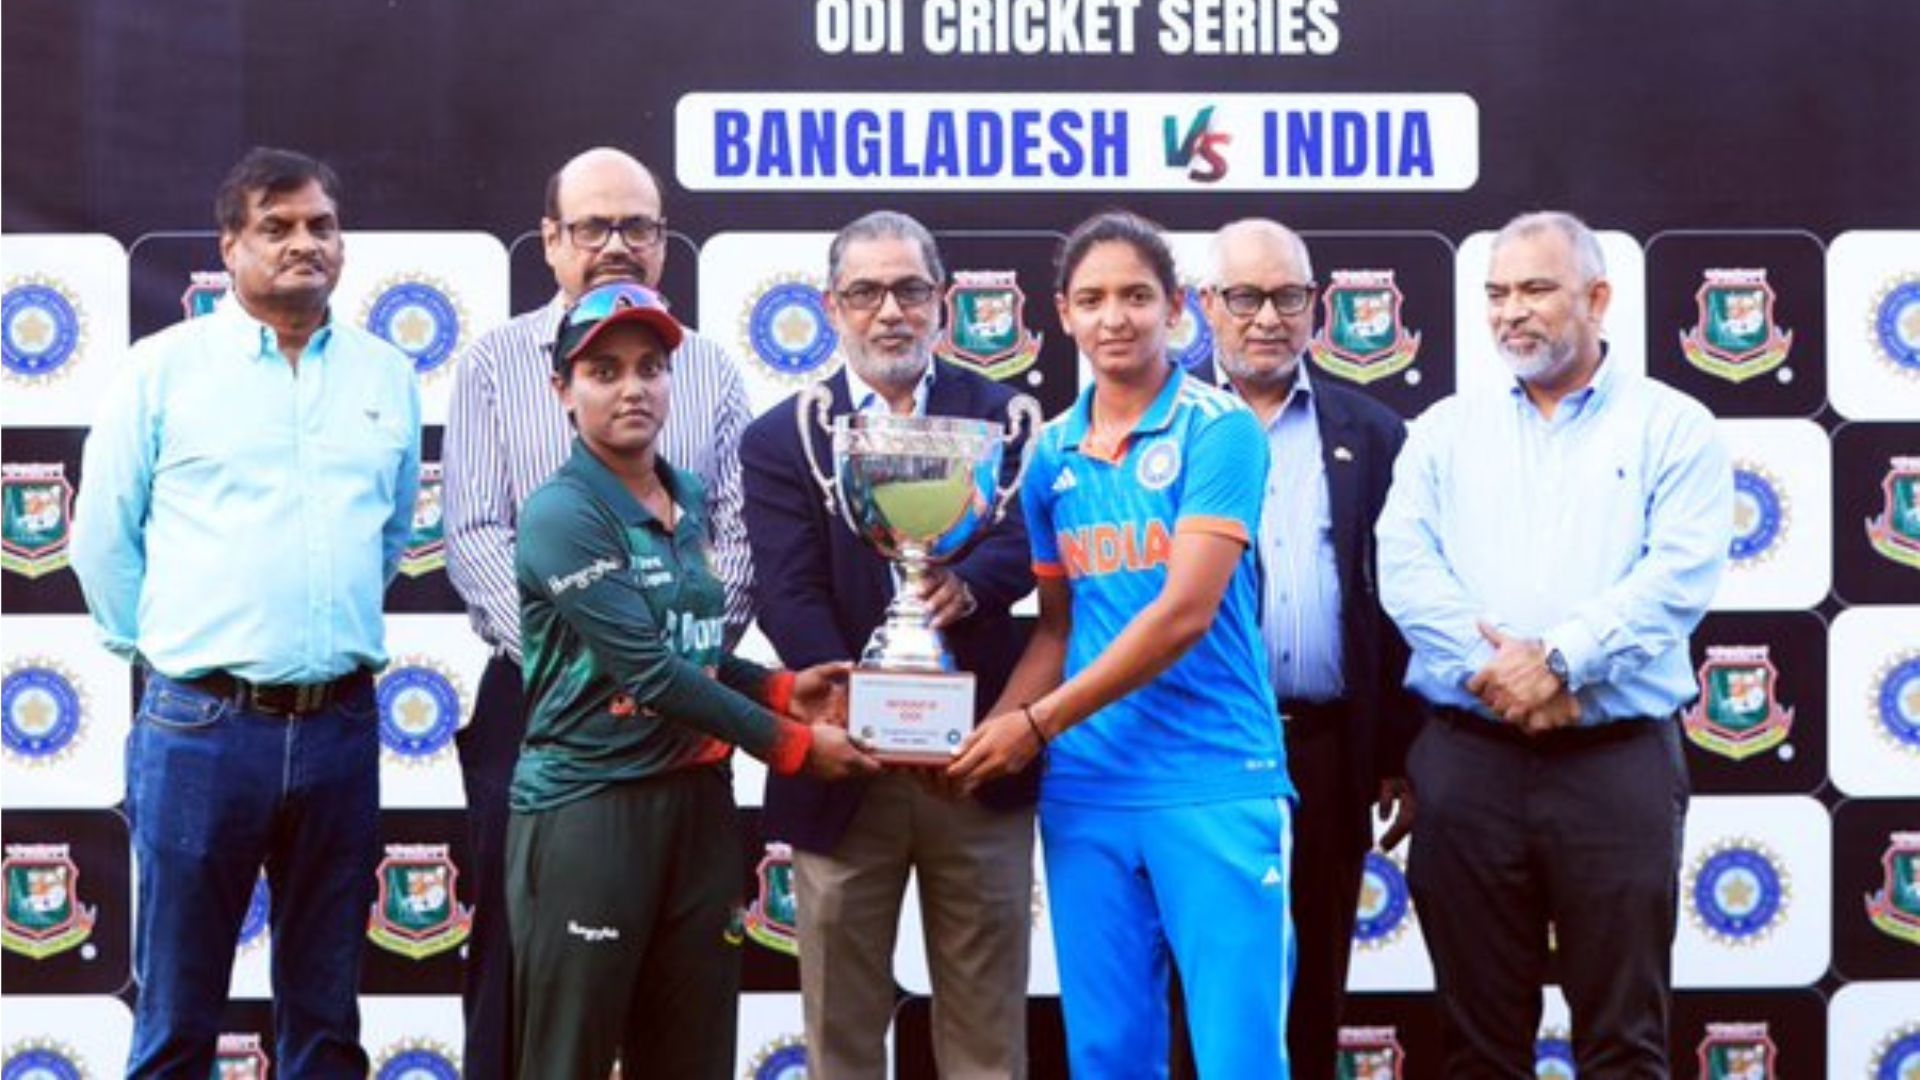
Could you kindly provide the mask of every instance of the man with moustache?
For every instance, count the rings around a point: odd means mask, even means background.
[[[1214,238],[1211,272],[1201,301],[1215,338],[1217,372],[1252,409],[1266,432],[1271,459],[1257,544],[1264,573],[1261,623],[1268,669],[1284,723],[1288,767],[1300,800],[1296,813],[1292,909],[1300,943],[1287,1029],[1292,1067],[1302,1077],[1332,1077],[1363,864],[1372,839],[1367,810],[1375,804],[1394,819],[1381,844],[1391,850],[1410,828],[1414,804],[1404,781],[1404,752],[1420,717],[1419,704],[1400,686],[1407,648],[1380,608],[1374,577],[1373,528],[1386,494],[1405,427],[1393,412],[1365,395],[1309,372],[1301,360],[1310,338],[1315,287],[1308,248],[1296,233],[1270,220],[1247,219],[1224,226]]]
[[[473,717],[457,738],[468,807],[476,911],[463,990],[466,1024],[465,1075],[472,1080],[506,1077],[512,1069],[511,961],[502,881],[509,783],[525,730],[518,595],[514,570],[517,523],[524,501],[567,460],[574,432],[548,384],[553,367],[550,351],[563,311],[594,286],[625,279],[657,288],[665,263],[667,234],[659,185],[649,168],[620,150],[598,147],[579,154],[554,173],[547,184],[541,230],[545,256],[558,288],[551,301],[479,336],[458,361],[443,455],[448,575],[467,606],[473,627],[494,651],[477,693]],[[673,406],[660,440],[661,456],[702,481],[714,544],[713,569],[725,588],[729,642],[750,620],[750,562],[740,512],[738,441],[750,413],[735,363],[718,344],[689,330],[672,354]]]
[[[812,1075],[838,1080],[888,1076],[884,1037],[895,1005],[891,958],[907,874],[916,873],[932,981],[934,1054],[943,1077],[1018,1077],[1026,1075],[1025,1026],[1036,768],[1006,778],[970,798],[957,796],[923,770],[897,769],[870,780],[828,782],[795,776],[769,776],[763,813],[766,834],[792,843],[806,1040]],[[789,668],[858,658],[897,587],[891,566],[826,509],[801,443],[792,397],[751,423],[740,446],[761,627]],[[907,416],[958,416],[1006,423],[1011,392],[994,381],[933,359],[944,273],[934,239],[918,221],[882,210],[843,227],[830,246],[826,305],[848,363],[830,379],[833,415],[867,412]],[[966,558],[933,572],[926,601],[960,668],[976,675],[976,711],[997,699],[1024,640],[1008,609],[1034,586],[1023,519],[1012,505]],[[812,431],[818,460],[831,461],[830,439]],[[1009,448],[1001,482],[1010,482],[1019,451]]]
[[[1501,388],[1444,399],[1413,425],[1377,528],[1382,602],[1413,649],[1406,683],[1436,708],[1408,754],[1409,778],[1420,799],[1408,876],[1435,970],[1444,1028],[1446,1076],[1530,1075],[1552,927],[1555,975],[1571,1007],[1576,1066],[1581,1075],[1665,1077],[1681,832],[1690,789],[1674,714],[1697,694],[1687,641],[1713,596],[1727,557],[1732,522],[1732,470],[1708,410],[1679,392],[1619,366],[1600,339],[1611,292],[1597,239],[1577,217],[1546,211],[1514,218],[1495,237],[1486,287],[1489,326],[1514,379]]]
[[[372,673],[387,664],[381,602],[410,532],[420,466],[419,400],[412,365],[398,349],[331,313],[329,302],[344,262],[338,177],[329,166],[297,152],[254,148],[231,170],[215,198],[222,258],[233,286],[212,312],[139,341],[121,366],[86,442],[71,561],[106,647],[146,669],[141,703],[126,745],[126,802],[137,869],[134,1027],[127,1076],[205,1078],[214,1071],[238,932],[263,864],[272,893],[275,1060],[292,1077],[365,1077],[356,992],[379,851],[379,739]]]

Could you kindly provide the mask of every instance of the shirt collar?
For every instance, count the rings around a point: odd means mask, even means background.
[[[230,290],[216,302],[212,312],[203,317],[214,320],[217,331],[237,349],[245,351],[250,359],[270,358],[285,361],[279,349],[277,332],[250,314]],[[333,329],[330,308],[327,319],[308,340],[302,355],[323,355],[330,343]]]
[[[850,362],[843,365],[848,385],[849,397],[855,413],[890,411],[890,407],[874,387],[859,376]],[[928,396],[935,377],[936,362],[930,358],[925,370],[913,389],[913,416],[926,416]]]
[[[657,523],[658,519],[636,499],[621,480],[576,435],[570,458],[565,468],[579,477],[597,497],[612,509],[625,524],[642,526]],[[674,469],[667,461],[656,454],[654,470],[675,504],[685,505],[682,490]]]
[[[1128,443],[1138,437],[1163,431],[1171,424],[1174,409],[1183,384],[1190,377],[1182,367],[1172,364],[1172,371],[1158,395],[1127,437]],[[1063,419],[1062,430],[1063,448],[1076,449],[1083,442],[1091,424],[1091,408],[1098,383],[1090,383]]]

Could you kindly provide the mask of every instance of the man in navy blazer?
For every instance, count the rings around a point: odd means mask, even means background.
[[[1382,404],[1323,375],[1311,376],[1303,359],[1312,328],[1314,289],[1309,251],[1297,234],[1272,221],[1250,219],[1229,224],[1216,235],[1203,305],[1215,337],[1218,374],[1252,407],[1268,434],[1272,462],[1258,543],[1263,572],[1262,626],[1277,702],[1285,723],[1288,763],[1300,800],[1295,819],[1292,889],[1299,951],[1287,1033],[1294,1076],[1314,1080],[1334,1076],[1337,1035],[1365,857],[1372,844],[1369,807],[1395,815],[1381,846],[1391,850],[1411,825],[1412,796],[1404,781],[1404,755],[1423,712],[1401,685],[1407,647],[1379,605],[1373,533],[1405,432],[1400,418]]]
[[[970,799],[946,789],[937,770],[895,769],[869,780],[835,783],[769,776],[763,811],[765,834],[792,844],[805,1033],[813,1075],[835,1079],[886,1076],[885,1034],[894,1008],[893,947],[908,870],[916,871],[934,995],[934,1051],[941,1075],[1023,1076],[1036,769],[1010,778]],[[746,520],[753,556],[759,624],[787,666],[858,658],[894,593],[892,566],[827,511],[800,442],[792,397],[751,423],[741,444]],[[934,239],[919,222],[882,210],[842,228],[830,247],[827,310],[848,364],[829,379],[834,416],[861,411],[1006,421],[1010,390],[975,373],[934,359],[944,274]],[[964,559],[934,573],[926,598],[960,668],[976,674],[976,712],[994,703],[1021,652],[1025,635],[1008,610],[1034,587],[1027,538],[1015,497],[1006,515]],[[830,469],[830,439],[813,429],[814,453]],[[1001,483],[1011,482],[1019,455],[1009,448]]]

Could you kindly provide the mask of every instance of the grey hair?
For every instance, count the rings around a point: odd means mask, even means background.
[[[1603,252],[1593,231],[1578,216],[1562,211],[1538,211],[1519,215],[1504,225],[1494,239],[1491,250],[1496,251],[1509,240],[1549,229],[1557,230],[1569,241],[1575,257],[1577,269],[1587,284],[1606,277],[1606,268]]]
[[[923,262],[935,286],[945,283],[945,273],[934,238],[928,229],[916,219],[899,211],[879,210],[867,214],[843,227],[835,236],[829,248],[828,288],[838,287],[846,248],[853,242],[880,239],[903,239],[912,241],[919,247]]]
[[[1243,218],[1224,225],[1214,234],[1209,249],[1209,258],[1203,272],[1202,285],[1212,288],[1221,285],[1221,267],[1224,261],[1224,251],[1227,239],[1233,234],[1246,233],[1289,243],[1306,279],[1311,281],[1313,277],[1312,260],[1306,243],[1296,232],[1270,219],[1258,218]]]

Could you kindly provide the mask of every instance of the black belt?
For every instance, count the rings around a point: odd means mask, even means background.
[[[174,680],[182,685],[224,700],[251,711],[288,717],[299,717],[319,713],[352,696],[362,693],[372,694],[373,675],[363,667],[326,683],[294,684],[255,684],[222,671],[217,671],[192,679]]]
[[[1348,722],[1349,713],[1346,701],[1319,702],[1283,701],[1279,705],[1285,728],[1297,737],[1311,737],[1333,729]]]
[[[1509,723],[1455,707],[1439,706],[1433,712],[1456,729],[1473,735],[1540,751],[1578,750],[1628,740],[1658,729],[1656,725],[1670,718],[1626,717],[1591,726],[1559,728],[1533,735]]]

